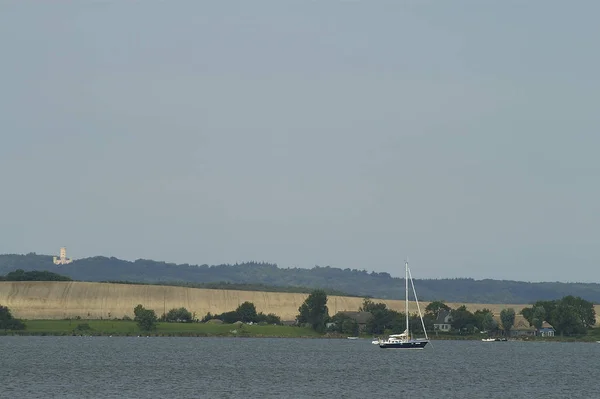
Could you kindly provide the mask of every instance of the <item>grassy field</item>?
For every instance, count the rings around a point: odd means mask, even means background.
[[[166,336],[232,336],[255,337],[317,337],[322,336],[311,329],[301,327],[269,325],[246,325],[199,323],[157,323],[156,330],[149,332],[142,332],[134,321],[110,320],[24,320],[27,328],[23,331],[15,332],[16,334],[31,335],[126,335],[135,336],[139,335]]]
[[[136,322],[120,320],[24,320],[27,329],[20,331],[0,331],[0,335],[12,334],[25,335],[100,335],[133,336],[143,335],[158,336],[193,336],[204,337],[208,336],[221,337],[270,337],[293,338],[319,338],[327,337],[308,328],[291,326],[265,325],[216,324],[208,323],[157,323],[157,328],[150,332],[144,332],[139,329]],[[559,342],[591,342],[600,341],[600,328],[592,328],[586,336],[566,337],[529,337],[523,340],[532,341]],[[481,340],[482,334],[464,335],[456,335],[444,333],[435,334],[430,332],[429,337],[434,340]],[[364,335],[363,338],[372,338]]]

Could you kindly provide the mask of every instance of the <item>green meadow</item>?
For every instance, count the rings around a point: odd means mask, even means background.
[[[318,337],[323,336],[309,328],[292,326],[272,325],[222,324],[204,323],[157,323],[155,330],[148,332],[140,330],[136,322],[120,320],[23,320],[27,328],[23,331],[3,332],[7,334],[30,335],[106,335],[135,336],[140,335],[163,336],[215,336],[268,337],[288,337],[292,338],[309,337]]]

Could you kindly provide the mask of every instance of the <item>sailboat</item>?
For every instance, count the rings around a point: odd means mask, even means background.
[[[416,293],[408,265],[408,261],[405,261],[405,306],[406,328],[404,332],[400,334],[392,334],[385,340],[379,341],[379,348],[385,348],[410,349],[422,349],[427,345],[429,341],[420,309]],[[410,333],[408,304],[409,294],[408,282],[410,280],[423,329],[426,338],[413,338]]]

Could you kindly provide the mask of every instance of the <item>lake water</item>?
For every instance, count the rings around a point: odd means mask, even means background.
[[[132,337],[0,337],[0,398],[325,398],[529,398],[600,398],[600,343],[578,343],[486,342],[476,341],[434,341],[422,351],[409,351],[382,349],[366,340],[214,338]]]

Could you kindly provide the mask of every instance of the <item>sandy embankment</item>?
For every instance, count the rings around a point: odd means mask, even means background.
[[[155,310],[158,315],[173,308],[184,307],[195,314],[196,318],[201,318],[209,312],[216,314],[234,310],[243,302],[248,301],[254,303],[259,312],[276,314],[283,320],[294,320],[300,306],[306,298],[308,294],[204,289],[147,285],[137,285],[79,282],[0,282],[0,304],[9,307],[15,317],[26,319],[59,319],[79,317],[89,319],[133,317],[133,308],[140,303],[147,308]],[[361,306],[363,299],[355,297],[329,296],[328,305],[330,315],[343,310],[356,311]],[[527,305],[465,304],[470,311],[489,307],[496,315],[504,308],[512,307],[517,312]],[[404,311],[404,301],[372,299],[376,302],[383,302],[391,309]],[[409,312],[418,312],[415,302],[409,302]],[[459,307],[463,303],[447,303],[452,308]],[[422,313],[428,303],[420,302]],[[596,312],[600,315],[600,306],[596,306]]]

